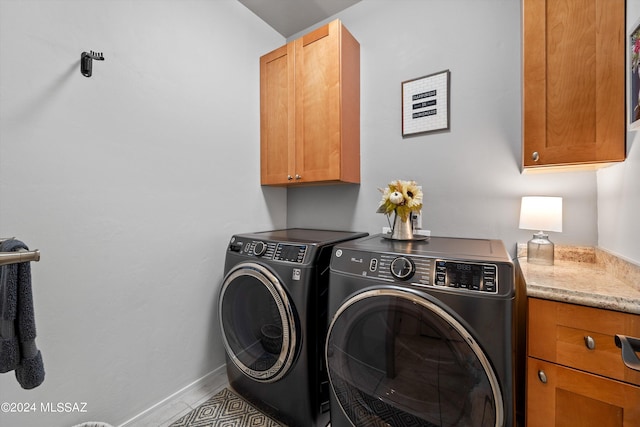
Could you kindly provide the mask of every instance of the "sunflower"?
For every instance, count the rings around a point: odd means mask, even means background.
[[[379,189],[383,195],[376,213],[382,213],[389,215],[394,212],[401,217],[403,221],[406,221],[412,211],[420,211],[422,207],[423,194],[420,186],[417,185],[415,181],[410,181],[396,180],[389,183],[387,187],[383,189]]]

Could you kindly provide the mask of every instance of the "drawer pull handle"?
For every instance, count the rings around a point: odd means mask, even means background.
[[[539,370],[538,373],[538,377],[541,382],[545,384],[547,383],[547,377],[544,371],[543,370]]]
[[[622,359],[625,365],[629,368],[640,372],[640,360],[635,352],[640,352],[640,339],[622,335],[616,335],[614,337],[616,346],[621,349],[621,353]]]
[[[585,336],[584,339],[586,347],[590,350],[594,350],[596,345],[595,344],[595,340],[590,336]]]

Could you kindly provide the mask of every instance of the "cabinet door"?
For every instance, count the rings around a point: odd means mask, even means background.
[[[640,425],[640,387],[564,367],[529,357],[527,364],[527,427],[631,427]]]
[[[295,41],[296,72],[296,180],[301,183],[320,182],[339,182],[360,183],[360,44],[339,20],[335,20]]]
[[[340,180],[341,145],[340,118],[341,111],[340,98],[340,59],[339,36],[340,26],[338,21],[332,22],[294,41],[296,60],[296,92],[295,97],[296,107],[296,165],[295,169],[296,181],[303,182]]]
[[[625,140],[626,135],[625,102],[625,0],[524,0],[524,126],[523,163],[525,167],[623,161],[626,155]]]
[[[295,147],[293,142],[295,137],[294,103],[294,46],[292,42],[265,55],[260,58],[260,106],[261,147],[260,151],[261,163],[261,184],[266,185],[288,184],[294,175]]]

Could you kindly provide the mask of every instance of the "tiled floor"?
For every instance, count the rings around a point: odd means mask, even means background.
[[[173,399],[168,399],[168,401],[148,411],[148,413],[141,417],[126,423],[122,426],[131,427],[167,427],[178,419],[203,403],[228,385],[226,370],[220,368],[219,372],[215,373],[202,384]]]

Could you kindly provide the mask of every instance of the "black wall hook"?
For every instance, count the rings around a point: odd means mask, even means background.
[[[81,73],[86,77],[91,77],[92,73],[92,61],[95,60],[100,60],[100,61],[104,60],[104,56],[103,56],[102,52],[98,52],[90,51],[90,53],[84,52],[81,55]]]

